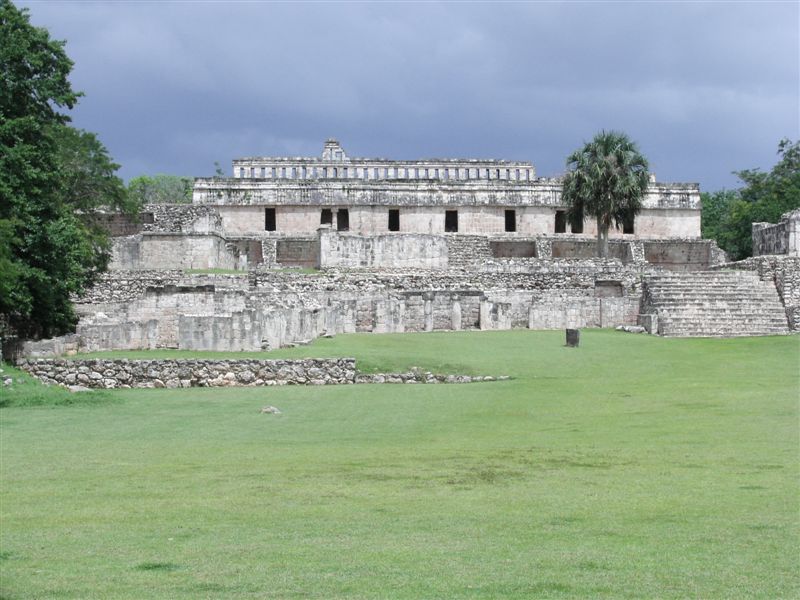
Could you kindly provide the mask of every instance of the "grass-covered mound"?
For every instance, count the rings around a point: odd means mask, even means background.
[[[800,340],[796,337],[716,340],[665,339],[603,331],[583,331],[580,349],[563,348],[563,332],[508,332],[343,336],[269,356],[355,356],[366,370],[396,371],[415,366],[431,370],[514,376],[512,381],[463,385],[408,385],[112,391],[75,405],[49,405],[43,395],[30,407],[19,394],[56,394],[31,382],[0,393],[0,401],[16,393],[12,406],[0,409],[0,598],[323,598],[798,597],[798,579],[798,408]],[[280,407],[281,415],[259,414],[266,404]]]

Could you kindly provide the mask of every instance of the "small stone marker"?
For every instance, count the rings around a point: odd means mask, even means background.
[[[273,406],[265,406],[259,411],[263,414],[281,414],[281,411],[277,408]]]
[[[578,347],[579,345],[580,332],[579,329],[566,329],[566,347]]]

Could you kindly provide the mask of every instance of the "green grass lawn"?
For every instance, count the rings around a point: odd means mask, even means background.
[[[462,385],[396,385],[112,391],[72,395],[29,382],[0,391],[0,598],[776,598],[800,597],[800,522],[798,403],[800,392],[800,337],[680,340],[584,329],[580,349],[564,348],[563,332],[524,331],[342,336],[267,356],[355,356],[367,370],[395,370],[415,366],[434,370],[514,376],[510,381]],[[267,403],[281,408],[280,416],[258,413]]]

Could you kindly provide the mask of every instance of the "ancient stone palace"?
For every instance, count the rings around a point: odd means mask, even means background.
[[[757,224],[753,229],[757,258],[731,264],[713,241],[700,238],[701,203],[698,184],[650,182],[640,215],[611,233],[608,259],[596,259],[595,224],[589,217],[576,229],[568,224],[559,178],[538,178],[532,163],[519,161],[434,159],[407,161],[350,158],[336,140],[326,141],[320,158],[246,158],[233,161],[233,177],[196,178],[192,204],[157,204],[145,206],[138,222],[110,214],[107,222],[114,239],[111,271],[75,302],[80,318],[76,335],[22,345],[21,356],[49,356],[88,350],[170,348],[194,350],[268,350],[341,333],[528,328],[639,327],[660,335],[711,336],[783,334],[800,328],[800,260],[796,253],[797,215],[789,215],[778,225]]]
[[[193,200],[194,204],[215,206],[221,216],[223,229],[230,234],[249,234],[265,231],[287,234],[313,234],[321,225],[362,235],[386,234],[392,232],[427,234],[443,233],[540,235],[557,234],[596,235],[595,222],[588,218],[582,227],[573,228],[567,223],[565,207],[561,200],[561,185],[558,179],[538,178],[530,161],[431,159],[409,161],[351,158],[336,140],[328,139],[319,158],[241,158],[233,161],[233,178],[202,178],[195,181]],[[700,238],[700,198],[698,185],[656,183],[653,176],[641,213],[621,230],[611,233],[621,239]]]
[[[326,141],[320,157],[241,158],[233,161],[233,177],[196,178],[191,206],[151,205],[143,215],[143,226],[116,233],[136,234],[116,243],[114,266],[123,269],[179,268],[251,268],[257,266],[297,266],[323,268],[456,268],[475,258],[591,258],[595,253],[596,222],[590,218],[574,226],[568,222],[559,179],[538,177],[530,161],[431,159],[411,161],[350,158],[336,139]],[[697,183],[657,183],[652,176],[642,211],[621,228],[611,231],[611,254],[626,263],[638,260],[688,269],[704,267],[717,261],[715,245],[700,240],[701,202]]]

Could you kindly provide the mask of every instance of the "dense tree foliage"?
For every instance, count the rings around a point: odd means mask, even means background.
[[[562,198],[569,208],[569,217],[571,222],[582,221],[585,215],[594,216],[597,222],[598,256],[608,257],[608,233],[612,224],[620,228],[641,210],[642,199],[648,184],[648,162],[640,153],[636,145],[625,133],[600,131],[593,139],[567,158],[567,172],[564,178]]]
[[[763,172],[755,168],[735,172],[745,186],[737,190],[726,190],[702,194],[703,205],[702,228],[703,237],[713,239],[736,261],[752,255],[752,222],[777,222],[784,213],[800,207],[800,141],[794,142],[784,138],[778,145],[779,162],[768,172]]]
[[[68,79],[73,64],[64,51],[64,42],[51,40],[46,29],[32,27],[26,10],[20,10],[7,0],[0,0],[0,194],[0,319],[2,325],[24,336],[49,336],[70,330],[76,321],[69,295],[81,292],[108,263],[108,242],[103,232],[92,223],[91,212],[102,206],[114,209],[129,208],[122,182],[114,175],[117,166],[110,159],[106,150],[93,134],[70,128],[68,115],[62,111],[73,108],[80,95],[73,90]]]
[[[174,203],[191,203],[192,198],[193,178],[162,174],[152,176],[141,176],[131,179],[128,185],[128,192],[131,199],[140,205],[149,204]]]

